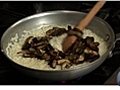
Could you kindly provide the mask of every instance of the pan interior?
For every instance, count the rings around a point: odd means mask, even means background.
[[[14,40],[14,38],[13,39],[13,41],[17,42],[19,42],[19,39],[23,34],[25,34],[25,31],[30,31],[39,30],[37,29],[44,27],[42,26],[47,26],[47,28],[51,28],[51,26],[65,26],[70,25],[75,26],[81,19],[85,17],[86,14],[84,13],[72,11],[52,11],[50,12],[42,13],[30,16],[31,17],[27,17],[17,22],[7,29],[5,33],[4,33],[2,38],[1,41],[1,46],[2,50],[9,59],[9,57],[7,53],[6,48],[11,39],[12,36],[13,38],[14,36],[18,38],[17,40]],[[107,48],[108,51],[105,52],[108,52],[112,47],[112,45],[111,45],[114,41],[114,34],[112,30],[107,23],[102,20],[99,18],[95,17],[88,26],[89,27],[85,27],[91,30],[97,34],[97,35],[101,37],[106,41],[107,45],[106,44]],[[11,42],[13,43],[15,42],[13,42]]]

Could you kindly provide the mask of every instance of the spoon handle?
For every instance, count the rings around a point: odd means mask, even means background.
[[[96,14],[102,7],[105,3],[107,1],[98,1],[88,14],[85,16],[85,18],[80,21],[75,27],[76,28],[80,29],[81,31],[85,29],[86,27]],[[66,52],[72,45],[77,39],[77,37],[73,35],[74,36],[67,36],[63,42],[62,47],[63,51]]]
[[[102,8],[106,1],[98,1],[95,5],[86,16],[84,19],[79,22],[76,26],[76,28],[79,28],[80,30],[84,30],[84,29],[89,23],[100,9]]]

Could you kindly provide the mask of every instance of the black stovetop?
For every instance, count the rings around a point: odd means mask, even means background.
[[[120,44],[119,40],[116,44],[116,47],[114,51],[116,51],[114,56],[110,58],[105,60],[104,63],[95,70],[88,74],[82,77],[77,78],[73,80],[64,81],[45,81],[36,79],[25,75],[16,70],[14,67],[12,67],[9,61],[3,54],[4,53],[0,52],[0,84],[3,85],[44,85],[85,85],[103,85],[106,80],[118,69],[120,65],[120,61],[119,58],[120,58],[119,54],[120,49],[119,48]],[[5,30],[11,25],[18,20],[30,15],[46,11],[55,10],[73,10],[77,11],[86,12],[87,13],[93,6],[96,2],[85,2],[77,1],[75,2],[0,2],[0,37],[1,37]],[[115,34],[120,33],[120,2],[116,1],[117,2],[112,2],[108,1],[96,16],[97,16],[105,20],[113,29],[115,33]],[[117,50],[118,48],[119,50]]]

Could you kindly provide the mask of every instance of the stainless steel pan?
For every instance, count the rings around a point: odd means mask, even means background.
[[[63,70],[51,71],[53,70],[37,70],[25,67],[18,64],[14,62],[7,56],[6,51],[6,47],[9,42],[10,38],[11,37],[15,35],[17,32],[19,35],[20,36],[21,35],[23,30],[30,30],[41,24],[47,24],[64,25],[75,25],[87,14],[85,13],[74,11],[70,11],[60,10],[58,11],[53,11],[45,12],[37,14],[30,16],[27,17],[21,20],[20,20],[8,28],[4,34],[3,35],[1,39],[1,49],[2,51],[14,67],[23,73],[36,78],[43,80],[68,80],[76,78],[87,74],[94,70],[102,64],[109,55],[110,51],[111,52],[115,45],[116,39],[115,40],[115,35],[111,27],[103,20],[97,17],[94,17],[94,18],[88,26],[87,28],[91,29],[92,30],[97,34],[103,38],[107,43],[107,50],[103,56],[102,56],[97,60],[96,60],[93,62],[83,66],[74,68],[73,69]]]

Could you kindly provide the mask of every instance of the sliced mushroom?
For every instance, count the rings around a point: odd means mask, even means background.
[[[50,51],[55,49],[49,44],[48,44],[45,50],[49,52]]]
[[[34,52],[36,51],[35,48],[30,47],[29,50],[29,51]]]
[[[56,55],[54,59],[57,60],[62,59],[58,54],[57,57]]]
[[[79,54],[79,56],[82,52],[83,54],[84,49],[87,47],[85,43],[83,42],[81,43],[79,43],[79,45],[77,49],[76,50],[77,54]]]
[[[42,37],[34,37],[33,40],[34,43],[36,43],[40,42],[41,38]]]
[[[42,41],[48,41],[49,39],[49,38],[45,36],[46,37],[42,37],[41,40]],[[37,39],[39,40],[39,36]]]
[[[49,29],[46,33],[47,36],[49,36],[56,30],[54,29]]]
[[[19,52],[16,53],[19,54],[30,53],[30,51],[28,50],[23,50]]]
[[[58,29],[54,31],[51,35],[52,36],[59,36],[67,32],[66,29],[62,28],[58,28]]]
[[[26,40],[25,42],[28,42],[30,44],[31,43],[33,38],[35,38],[33,36],[29,36]]]
[[[92,50],[91,49],[87,47],[87,48],[84,49],[84,53],[88,54],[92,53]]]
[[[98,51],[99,42],[98,44],[98,42],[94,42],[94,38],[92,37],[86,37],[85,42],[86,40],[87,45],[93,50]]]
[[[91,50],[92,49],[96,51],[98,51],[98,49],[99,43],[97,42],[94,42],[90,43]]]
[[[92,37],[87,36],[85,39],[86,42],[89,46],[90,44],[90,43],[94,42],[94,38]]]
[[[57,61],[55,60],[53,60],[51,67],[54,68],[56,67]]]
[[[41,46],[42,45],[46,45],[48,43],[44,41],[40,41],[42,42],[34,43],[34,46],[33,47]]]
[[[44,45],[40,45],[35,48],[39,49],[42,49],[46,47],[48,45],[42,44]]]
[[[72,53],[76,53],[76,52],[78,48],[79,43],[83,43],[81,42],[80,42],[77,40],[70,49],[70,50]]]
[[[92,51],[92,54],[96,56],[98,56],[100,54],[96,51]]]
[[[70,61],[66,59],[60,59],[62,60],[57,60],[57,64],[59,65],[64,63],[65,62],[70,63]]]
[[[64,70],[66,68],[70,68],[71,66],[71,64],[67,62],[65,62],[61,65],[61,69]]]
[[[72,29],[72,27],[68,25],[67,29],[68,27],[68,31]]]
[[[82,32],[78,32],[73,30],[69,30],[68,33],[69,36],[72,36],[73,35],[79,38],[82,38],[83,33]]]
[[[41,53],[45,53],[47,52],[43,49],[39,49]]]
[[[74,60],[74,54],[72,53],[71,52],[70,55],[68,55],[64,58],[69,60],[71,61]]]
[[[65,58],[66,54],[65,56],[65,53],[64,53],[60,51],[59,50],[59,55],[61,58]]]
[[[96,60],[101,56],[98,55],[96,56],[95,56],[91,58],[90,58],[86,61],[92,62]]]
[[[58,53],[53,51],[55,50],[50,50],[48,53],[53,56],[56,56],[57,54]]]
[[[22,50],[30,49],[29,48],[33,38],[33,36],[29,36],[25,41],[22,47]]]
[[[36,56],[41,58],[43,54],[41,51],[42,50],[36,49],[36,51],[34,53]]]
[[[25,53],[24,52],[23,57],[28,57],[32,58],[36,56],[32,53]]]
[[[85,58],[83,53],[82,56],[81,54],[77,60],[75,60],[75,64],[78,64],[84,61]]]
[[[73,45],[71,45],[73,46],[69,48],[71,49],[67,49],[69,50],[66,52],[68,56],[70,53],[74,54],[78,54],[79,55],[83,52],[86,47],[85,43],[84,43],[83,39],[77,39]]]
[[[19,52],[16,54],[20,54],[24,57],[28,57],[32,58],[35,57],[34,53],[30,52],[32,51],[26,50],[24,50]]]
[[[100,54],[96,51],[92,50],[91,49],[87,47],[87,48],[84,49],[84,53],[89,54],[98,55]]]
[[[31,57],[31,55],[27,53],[23,53],[23,57]]]
[[[47,53],[43,53],[45,54],[41,54],[43,55],[41,56],[43,60],[44,59],[47,61],[51,60],[50,59],[50,55],[47,54]]]

